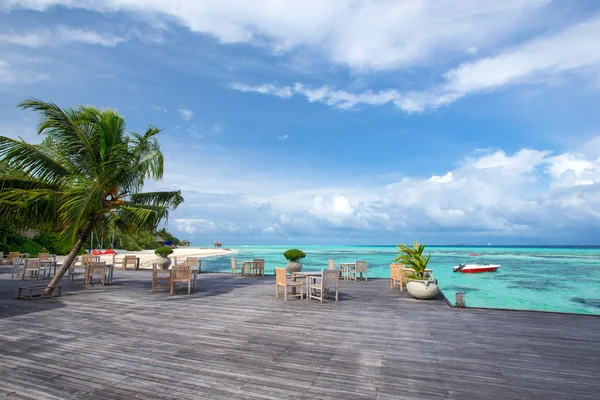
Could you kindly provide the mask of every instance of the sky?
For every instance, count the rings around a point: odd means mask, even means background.
[[[168,230],[198,246],[220,240],[225,246],[244,244],[392,244],[419,241],[429,244],[600,244],[600,2],[593,0],[507,0],[500,2],[473,0],[303,0],[167,0],[0,0],[0,134],[39,143],[35,131],[37,115],[15,108],[20,101],[32,97],[70,107],[90,105],[118,110],[126,119],[129,131],[143,131],[150,125],[164,129],[159,138],[166,159],[164,180],[147,185],[149,190],[181,190],[186,201],[169,216]]]

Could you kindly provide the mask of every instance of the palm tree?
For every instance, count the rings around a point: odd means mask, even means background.
[[[32,109],[43,117],[38,129],[38,134],[46,136],[41,144],[29,144],[24,141],[0,136],[0,214],[6,219],[21,228],[60,229],[59,238],[73,246],[60,269],[50,282],[45,293],[50,294],[53,286],[60,281],[96,225],[110,223],[120,231],[132,233],[139,229],[154,230],[160,222],[166,221],[169,209],[175,209],[183,200],[180,191],[160,192],[140,192],[147,179],[162,179],[164,158],[156,138],[160,131],[157,127],[149,127],[144,134],[133,133],[125,134],[125,119],[114,110],[102,110],[89,106],[63,110],[55,104],[29,98],[18,106],[22,109]]]

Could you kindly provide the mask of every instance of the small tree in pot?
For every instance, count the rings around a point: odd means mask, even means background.
[[[427,257],[423,253],[426,247],[418,242],[415,241],[412,248],[402,244],[397,246],[400,255],[393,261],[404,263],[409,268],[414,269],[413,278],[407,284],[407,291],[414,297],[420,299],[427,299],[435,297],[438,291],[437,281],[425,278],[426,269],[431,257],[430,253]]]
[[[284,257],[289,261],[286,268],[289,273],[300,272],[302,269],[302,264],[298,261],[306,257],[306,254],[302,251],[298,249],[291,249],[284,252]]]
[[[159,257],[156,263],[160,269],[164,270],[168,269],[171,263],[171,259],[168,256],[173,253],[173,249],[167,246],[161,246],[154,250],[155,254]]]

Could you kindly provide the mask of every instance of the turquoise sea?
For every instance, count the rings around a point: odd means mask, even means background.
[[[600,247],[470,247],[456,246],[448,247],[428,246],[426,251],[432,254],[430,265],[442,291],[448,300],[454,304],[455,292],[464,292],[467,306],[476,307],[550,311],[600,315]],[[336,263],[363,260],[369,261],[369,277],[389,278],[389,265],[397,255],[396,246],[298,246],[308,255],[303,261],[304,269],[316,271],[327,268],[327,259],[333,259]],[[259,258],[265,258],[265,273],[272,274],[276,266],[286,266],[283,254],[291,246],[234,246],[240,253],[233,255],[238,261]],[[452,266],[468,261],[468,253],[483,253],[482,261],[501,264],[501,268],[497,272],[474,274],[452,273]],[[230,272],[230,257],[215,257],[203,261],[203,271]]]

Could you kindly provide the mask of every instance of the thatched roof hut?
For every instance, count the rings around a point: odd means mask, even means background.
[[[155,235],[154,239],[159,245],[163,245],[165,242],[165,241],[161,236],[157,235]]]
[[[219,241],[217,241],[214,243],[214,247],[219,247],[219,249],[222,245],[223,244]]]
[[[182,245],[186,247],[190,245],[191,243],[191,242],[187,240],[183,240],[182,243]]]

